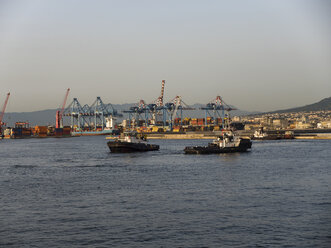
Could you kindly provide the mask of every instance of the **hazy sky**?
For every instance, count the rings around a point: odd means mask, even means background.
[[[227,103],[244,110],[265,111],[305,105],[331,96],[331,1],[327,0],[199,0],[120,0],[114,1],[90,0],[0,0],[0,107],[2,105],[7,92],[12,92],[7,111],[14,112],[41,110],[60,106],[67,87],[71,88],[69,101],[76,96],[82,104],[90,104],[100,95],[104,102],[117,104],[138,102],[140,98],[150,103],[160,95],[161,80],[166,79],[165,100],[170,100],[179,94],[187,104],[206,103],[220,94]]]

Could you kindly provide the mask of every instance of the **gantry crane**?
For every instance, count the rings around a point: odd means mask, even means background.
[[[122,117],[122,114],[118,113],[118,112],[113,106],[111,103],[106,104],[105,105],[101,99],[101,97],[97,97],[97,98],[93,104],[89,107],[91,116],[93,116],[93,120],[94,121],[90,120],[91,125],[93,122],[94,129],[97,130],[98,128],[102,130],[106,127],[106,128],[110,128],[109,124],[114,122],[117,116],[118,117]],[[104,125],[107,124],[108,122],[108,125]]]
[[[2,135],[2,127],[4,123],[3,122],[2,123],[5,112],[7,104],[9,99],[10,93],[7,93],[7,96],[2,109],[0,116],[0,132]]]
[[[83,106],[80,104],[77,98],[73,98],[73,100],[64,111],[63,117],[64,116],[69,116],[71,120],[71,126],[72,130],[78,129],[79,130],[82,128],[86,127],[91,128],[90,123],[88,117],[92,116],[91,115],[90,107],[86,104]]]
[[[159,122],[163,122],[163,126],[167,125],[166,124],[166,109],[163,102],[164,96],[165,80],[162,80],[161,87],[161,93],[159,97],[151,104],[147,104],[152,116],[151,123],[151,124],[155,125]]]
[[[67,100],[69,94],[70,88],[68,88],[65,95],[62,107],[60,111],[56,111],[56,128],[62,128],[63,126],[63,114]]]
[[[205,110],[205,125],[207,125],[207,117],[208,113],[211,117],[211,113],[208,111],[212,111],[213,113],[214,120],[215,124],[219,124],[217,121],[218,116],[222,121],[222,129],[224,129],[225,113],[226,110],[227,114],[227,120],[229,116],[229,111],[237,109],[233,108],[224,102],[224,100],[219,96],[217,96],[216,99],[213,100],[204,107],[203,107],[199,109]],[[220,112],[221,110],[221,114]]]
[[[111,104],[104,104],[100,97],[98,97],[92,105],[85,104],[83,107],[75,97],[73,100],[64,111],[64,116],[71,116],[71,126],[74,131],[81,131],[85,129],[89,131],[95,131],[98,127],[103,131],[108,121],[110,124],[112,117],[122,117],[122,114],[117,111]]]
[[[176,96],[174,99],[169,102],[165,104],[165,107],[168,112],[169,118],[170,129],[172,129],[175,123],[174,124],[175,119],[179,113],[180,122],[180,126],[182,126],[183,114],[183,110],[192,110],[196,109],[189,106],[182,100],[181,96]]]
[[[122,112],[130,114],[129,115],[129,126],[131,129],[131,124],[133,124],[134,127],[135,125],[136,124],[131,122],[134,120],[134,122],[138,122],[137,121],[142,119],[144,122],[143,126],[144,125],[146,127],[148,126],[150,109],[149,108],[146,104],[144,100],[140,100],[138,103],[131,107],[130,108],[129,110],[125,110]]]
[[[171,130],[174,125],[174,121],[176,117],[180,117],[180,125],[182,125],[183,110],[195,110],[183,102],[181,96],[177,96],[172,100],[170,102],[164,103],[164,98],[165,80],[162,80],[161,89],[161,93],[159,97],[151,103],[147,104],[142,100],[138,103],[133,106],[128,110],[122,111],[129,114],[129,125],[131,129],[131,125],[133,118],[135,121],[142,120],[146,128],[149,124],[152,125],[159,125],[163,122],[163,126],[167,126],[168,123]]]

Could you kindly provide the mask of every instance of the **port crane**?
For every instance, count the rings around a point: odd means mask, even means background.
[[[220,97],[222,96],[217,96],[216,99],[213,100],[207,104],[206,105],[206,106],[199,109],[205,110],[205,125],[207,125],[207,116],[213,116],[215,124],[220,124],[216,122],[218,117],[222,119],[222,129],[224,129],[225,111],[227,112],[227,118],[229,115],[229,111],[234,110],[236,110],[236,108],[233,108],[224,102],[224,100]],[[211,113],[212,111],[212,115]]]
[[[63,126],[63,115],[65,107],[67,100],[69,94],[70,88],[68,88],[65,95],[62,106],[61,110],[56,111],[56,128],[62,128]]]
[[[176,117],[179,117],[180,119],[180,124],[182,127],[183,114],[183,110],[193,110],[195,109],[189,106],[183,101],[181,96],[176,96],[174,99],[165,104],[165,107],[168,113],[170,126],[170,129],[172,129],[175,123],[174,122]]]
[[[164,96],[165,80],[162,80],[161,87],[161,92],[159,97],[151,103],[150,104],[146,104],[144,100],[141,100],[133,106],[128,109],[130,110],[126,110],[122,111],[129,114],[129,126],[131,129],[131,124],[136,125],[132,121],[136,122],[140,120],[143,120],[146,127],[150,124],[155,125],[161,122],[163,122],[163,126],[167,125],[166,124],[166,108],[164,105]]]
[[[71,128],[73,128],[75,127],[79,129],[85,126],[90,127],[89,121],[87,119],[88,116],[90,116],[90,111],[88,106],[84,105],[84,107],[80,104],[77,98],[73,98],[73,100],[69,105],[64,111],[64,116],[70,116],[71,120]]]
[[[0,132],[2,135],[2,127],[4,123],[3,124],[3,119],[4,115],[7,105],[10,95],[10,91],[8,94],[7,92],[7,96],[2,109],[0,116]]]
[[[163,126],[167,125],[166,124],[166,109],[163,102],[164,98],[165,80],[162,80],[161,87],[161,92],[159,97],[152,103],[147,105],[148,108],[152,116],[151,123],[152,124],[154,125],[158,123],[159,122],[163,122]]]
[[[111,104],[104,104],[100,97],[97,98],[91,106],[86,104],[83,106],[80,104],[77,98],[74,98],[72,102],[69,105],[64,111],[64,116],[71,116],[71,128],[81,131],[83,129],[93,130],[97,130],[97,126],[103,130],[107,121],[107,118],[120,117],[123,115],[118,113]]]
[[[122,114],[118,113],[118,112],[113,106],[111,103],[107,104],[104,104],[100,97],[97,97],[97,98],[94,103],[90,106],[90,113],[92,117],[93,115],[94,121],[94,127],[95,129],[100,128],[103,130],[106,120],[106,123],[112,123],[116,116],[117,117],[122,117]],[[110,127],[106,125],[107,128],[111,128]]]
[[[160,125],[161,122],[166,127],[168,122],[171,130],[174,125],[174,121],[176,117],[180,117],[180,125],[182,125],[183,110],[195,110],[183,102],[181,96],[177,96],[169,102],[164,103],[164,96],[165,80],[162,80],[161,89],[161,94],[156,100],[149,104],[145,104],[145,100],[141,100],[133,106],[128,110],[122,111],[129,114],[129,125],[130,129],[133,120],[136,122],[142,120],[145,127],[149,125]],[[137,126],[142,126],[141,121]],[[135,122],[133,125],[135,126]]]
[[[165,80],[162,80],[161,87],[161,93],[157,100],[156,101],[156,105],[159,106],[163,106],[164,89],[165,87]]]
[[[139,120],[143,120],[144,122],[145,127],[147,127],[148,126],[150,109],[146,104],[144,100],[140,100],[138,103],[133,106],[128,109],[130,110],[125,110],[122,112],[130,114],[129,115],[129,126],[131,129],[131,123],[133,119],[136,123]]]

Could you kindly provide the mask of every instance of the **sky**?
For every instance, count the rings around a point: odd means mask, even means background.
[[[300,106],[316,102],[331,95],[331,0],[233,0],[229,1],[215,0],[107,0],[0,0],[0,106],[2,106],[8,91],[12,94],[6,112],[26,112],[56,108],[61,106],[67,88],[71,88],[68,103],[75,97],[83,104],[92,104],[98,95],[106,103],[120,104],[137,102],[142,98],[148,103],[152,102],[160,95],[161,81],[166,80],[164,101],[169,101],[179,94],[186,104],[207,103],[221,95],[225,102],[245,111],[269,111]]]

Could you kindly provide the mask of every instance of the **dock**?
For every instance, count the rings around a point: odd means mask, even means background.
[[[303,134],[299,134],[295,135],[294,139],[310,140],[314,139],[315,140],[331,140],[331,133],[314,133],[308,134],[310,133],[307,133]]]

